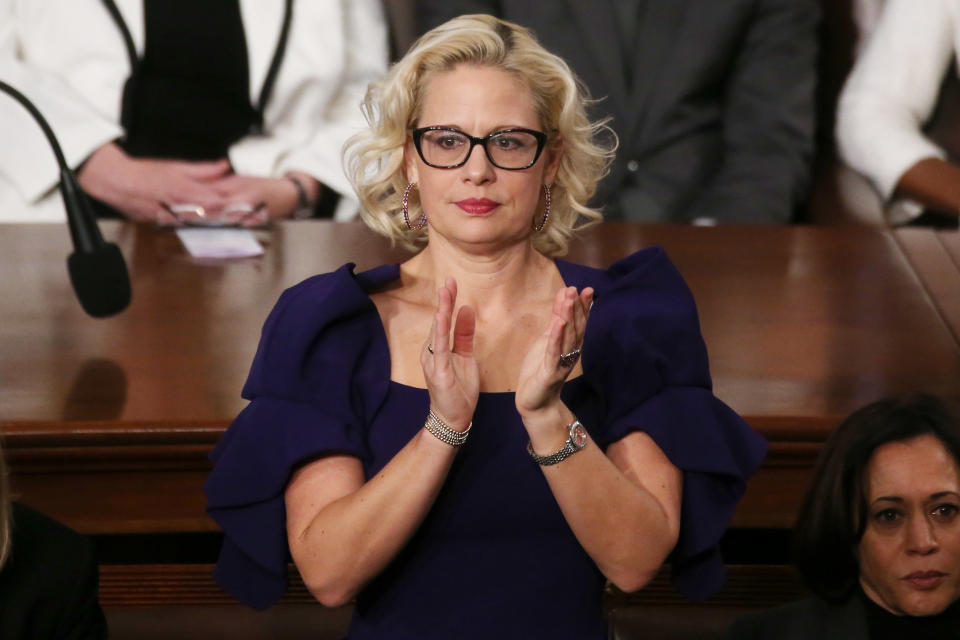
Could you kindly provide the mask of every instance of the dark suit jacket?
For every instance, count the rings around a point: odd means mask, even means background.
[[[832,605],[818,598],[812,597],[764,611],[743,616],[732,625],[725,640],[868,640],[867,621],[863,605],[859,597],[851,597],[843,605]]]
[[[721,222],[787,222],[807,193],[813,148],[816,33],[820,10],[816,0],[647,0],[632,59],[633,90],[628,92],[613,0],[418,0],[418,26],[422,32],[462,13],[490,13],[532,29],[545,47],[565,58],[595,97],[604,99],[591,110],[594,117],[610,115],[621,144],[611,174],[603,181],[595,203],[605,205],[608,219],[687,222],[705,216]],[[621,204],[618,192],[634,193]]]
[[[97,566],[94,560],[90,543],[83,537],[61,524],[25,506],[13,503],[12,552],[0,574],[0,637],[4,640],[101,640],[107,637],[106,625],[97,597]]]

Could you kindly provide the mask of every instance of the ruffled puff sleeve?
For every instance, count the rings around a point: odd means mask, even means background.
[[[611,266],[605,283],[599,283],[583,346],[584,375],[599,400],[602,427],[596,439],[603,448],[636,430],[647,433],[683,473],[683,491],[679,539],[672,556],[674,585],[688,598],[701,599],[718,590],[726,576],[717,545],[744,490],[747,478],[758,468],[766,453],[767,443],[732,410],[713,395],[705,344],[702,338],[694,300],[683,279],[662,249],[656,247],[639,252]]]
[[[208,500],[208,512],[224,531],[224,539],[214,577],[227,592],[256,609],[266,608],[286,592],[289,555],[286,533],[284,491],[294,470],[301,463],[325,454],[345,454],[366,460],[365,414],[377,408],[385,395],[388,376],[377,375],[377,367],[383,365],[376,310],[353,274],[351,264],[331,273],[313,277],[284,292],[264,325],[258,350],[242,394],[250,402],[230,426],[210,456],[215,466],[204,487]]]

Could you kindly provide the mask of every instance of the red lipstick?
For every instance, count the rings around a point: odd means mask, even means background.
[[[475,215],[482,215],[486,214],[500,206],[500,203],[486,198],[469,198],[454,203],[468,214]]]
[[[901,579],[911,584],[915,588],[919,590],[931,590],[937,588],[943,581],[947,574],[937,571],[919,571],[909,574]]]

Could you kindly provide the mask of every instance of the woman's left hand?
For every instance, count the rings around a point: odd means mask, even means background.
[[[593,298],[593,289],[588,287],[578,294],[575,287],[565,287],[556,293],[551,320],[544,334],[533,343],[522,364],[515,396],[517,409],[522,417],[541,411],[560,401],[560,393],[562,386],[577,362]]]

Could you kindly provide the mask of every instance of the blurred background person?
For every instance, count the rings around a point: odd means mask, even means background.
[[[730,631],[729,639],[809,640],[835,638],[855,639],[956,638],[960,632],[960,491],[960,422],[935,397],[922,396],[905,400],[890,399],[877,402],[856,411],[829,436],[819,459],[795,529],[797,564],[802,577],[817,596],[739,619]]]
[[[926,133],[948,74],[956,75],[955,59],[960,49],[960,2],[956,0],[930,0],[922,3],[909,0],[887,0],[875,28],[844,86],[838,105],[836,128],[838,149],[843,160],[870,180],[886,203],[887,222],[893,225],[912,224],[953,227],[957,225],[960,208],[960,162]],[[960,151],[960,146],[953,144],[953,153]]]
[[[851,19],[855,27],[855,32],[854,52],[857,56],[864,46],[866,41],[875,28],[881,14],[885,0],[852,0],[849,10]]]
[[[21,504],[11,501],[3,455],[0,450],[0,638],[7,640],[101,640],[107,637],[106,621],[98,602],[98,572],[91,545],[88,540],[61,524]]]
[[[818,4],[815,0],[731,0],[720,2],[625,0],[570,0],[563,2],[537,2],[533,0],[416,0],[421,32],[463,13],[489,13],[530,28],[547,49],[563,57],[597,100],[590,108],[593,118],[609,117],[620,142],[615,161],[595,200],[607,220],[700,223],[786,223],[806,200],[810,179],[814,137]]]
[[[24,92],[50,121],[84,190],[99,201],[98,212],[148,222],[174,222],[170,209],[201,218],[261,224],[271,218],[320,214],[352,217],[357,207],[340,161],[343,142],[364,125],[359,106],[367,84],[384,73],[388,56],[386,28],[379,0],[204,0],[21,0],[0,0],[0,78]],[[64,213],[55,188],[59,174],[46,141],[21,106],[0,95],[0,220],[35,221],[63,220]]]

